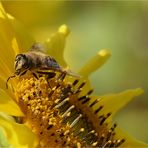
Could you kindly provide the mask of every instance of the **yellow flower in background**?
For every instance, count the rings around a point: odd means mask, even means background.
[[[110,52],[104,49],[99,51],[96,56],[86,63],[79,72],[81,78],[79,79],[56,73],[56,76],[47,75],[41,74],[39,78],[35,78],[32,74],[28,73],[20,77],[11,79],[8,84],[10,88],[6,89],[6,81],[8,77],[14,73],[13,67],[15,56],[20,53],[27,52],[27,50],[35,41],[31,38],[14,18],[6,13],[1,6],[0,9],[0,29],[1,27],[0,39],[1,43],[0,48],[1,53],[0,58],[0,112],[1,110],[0,119],[0,146],[5,147],[38,147],[36,146],[45,147],[67,146],[71,147],[73,146],[82,147],[88,146],[107,147],[116,147],[120,146],[127,147],[147,147],[147,145],[137,141],[124,134],[117,126],[116,124],[112,124],[112,119],[116,112],[133,98],[139,95],[143,92],[140,88],[126,91],[116,94],[112,94],[101,96],[95,95],[91,95],[92,91],[91,85],[88,78],[90,74],[103,65],[110,56]],[[48,48],[47,53],[52,56],[64,67],[68,66],[63,57],[65,41],[69,31],[68,27],[66,25],[62,25],[57,32],[50,38],[46,40],[44,44]]]

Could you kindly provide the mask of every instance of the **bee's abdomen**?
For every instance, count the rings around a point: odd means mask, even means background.
[[[47,66],[47,68],[49,68],[50,70],[50,68],[54,70],[61,70],[61,67],[60,66],[55,59],[49,56],[46,56],[44,60],[45,66]]]

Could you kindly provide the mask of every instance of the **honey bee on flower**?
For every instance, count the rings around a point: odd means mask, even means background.
[[[132,139],[120,131],[116,124],[112,124],[111,120],[114,114],[134,97],[142,93],[141,89],[128,90],[117,94],[112,94],[101,96],[94,96],[89,81],[88,76],[94,71],[104,64],[110,55],[109,50],[101,50],[80,70],[79,74],[83,77],[78,80],[74,73],[61,67],[64,60],[63,56],[65,39],[68,34],[68,27],[65,25],[61,26],[57,32],[50,39],[48,43],[49,48],[52,54],[46,54],[42,52],[42,48],[38,43],[32,46],[28,52],[26,47],[25,52],[17,47],[19,38],[12,36],[10,36],[10,31],[15,31],[10,29],[12,27],[8,15],[1,7],[0,11],[3,21],[0,21],[3,25],[2,31],[4,31],[6,41],[5,48],[1,48],[2,52],[6,52],[4,56],[0,55],[0,60],[2,61],[7,58],[7,52],[10,52],[10,61],[7,61],[7,64],[0,62],[0,68],[4,70],[4,72],[0,70],[0,82],[4,82],[0,85],[0,111],[4,113],[2,117],[0,113],[0,127],[4,132],[4,136],[8,141],[10,147],[26,147],[28,148],[33,147],[37,148],[52,147],[78,147],[76,148],[85,147],[121,147],[119,146],[128,147],[142,147],[147,145]],[[4,88],[7,77],[9,79],[17,76],[19,79],[14,79],[11,83],[13,90]],[[8,77],[12,72],[14,60],[11,59],[15,59],[15,71],[13,76]],[[72,80],[67,79],[67,75],[73,75]],[[16,119],[17,117],[21,118],[20,122]],[[6,23],[10,28],[5,27]],[[4,38],[0,35],[0,40]],[[12,43],[12,47],[10,49],[10,43]],[[21,40],[27,40],[26,37]],[[0,139],[0,141],[0,147],[2,144]],[[5,143],[3,147],[7,147]],[[1,80],[4,76],[4,81]]]
[[[72,72],[61,67],[56,60],[52,57],[44,53],[44,46],[40,43],[35,43],[27,52],[16,54],[14,66],[15,70],[14,74],[7,79],[7,83],[11,77],[12,78],[18,76],[19,78],[16,88],[15,94],[18,96],[18,104],[25,116],[21,118],[21,123],[26,123],[39,138],[38,147],[49,147],[49,145],[53,147],[78,147],[76,148],[85,147],[119,147],[126,141],[125,137],[120,139],[115,137],[116,133],[116,124],[113,124],[110,128],[106,122],[112,114],[110,111],[104,114],[100,114],[99,117],[97,115],[103,110],[104,106],[102,105],[97,105],[103,98],[96,98],[94,99],[91,95],[94,90],[90,89],[83,95],[80,93],[83,92],[86,82],[80,79],[76,79],[78,75]],[[67,74],[73,76],[73,82],[67,81],[65,78]],[[99,54],[99,56],[104,56],[106,50],[102,50]],[[32,72],[26,75],[28,71]],[[93,109],[96,105],[98,108]]]
[[[44,48],[42,44],[40,43],[36,43],[32,45],[32,46],[29,50],[29,51],[25,53],[17,54],[15,58],[15,62],[14,67],[15,67],[15,71],[14,75],[10,76],[7,80],[6,87],[8,88],[7,82],[8,84],[9,79],[17,76],[21,76],[25,74],[27,71],[31,71],[33,75],[37,78],[38,78],[37,74],[47,74],[51,77],[56,75],[55,74],[54,71],[64,73],[75,77],[79,77],[79,75],[69,70],[62,68],[54,58],[44,53]]]

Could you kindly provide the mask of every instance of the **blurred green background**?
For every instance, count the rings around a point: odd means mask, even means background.
[[[73,70],[76,71],[80,69],[87,60],[95,55],[99,49],[106,48],[112,52],[112,56],[108,62],[99,70],[92,75],[91,78],[96,93],[100,95],[115,92],[117,92],[131,88],[142,87],[145,91],[145,93],[134,100],[118,113],[115,119],[120,127],[138,139],[148,143],[148,131],[147,127],[148,123],[148,77],[148,71],[147,67],[148,61],[148,2],[144,1],[101,1],[91,2],[77,1],[73,2],[67,1],[26,1],[2,1],[4,8],[21,22],[22,22],[29,32],[31,32],[38,41],[42,41],[49,37],[51,33],[55,32],[60,25],[66,24],[71,28],[71,33],[67,41],[65,56],[67,61]]]

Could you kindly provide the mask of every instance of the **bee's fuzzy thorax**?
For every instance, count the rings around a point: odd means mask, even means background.
[[[116,123],[110,128],[105,121],[111,114],[110,112],[106,115],[97,115],[104,106],[100,106],[95,110],[91,109],[96,103],[100,103],[98,98],[90,103],[92,90],[91,89],[85,96],[80,96],[80,92],[83,91],[83,87],[86,83],[79,83],[79,80],[74,80],[74,82],[67,82],[65,79],[66,74],[62,73],[63,74],[57,74],[52,78],[48,77],[48,75],[41,75],[38,79],[30,75],[26,77],[24,76],[20,77],[15,94],[18,98],[18,103],[25,116],[23,119],[23,123],[30,127],[34,133],[38,136],[39,140],[39,147],[89,147],[118,147],[126,140],[122,139],[115,139],[115,133]]]

